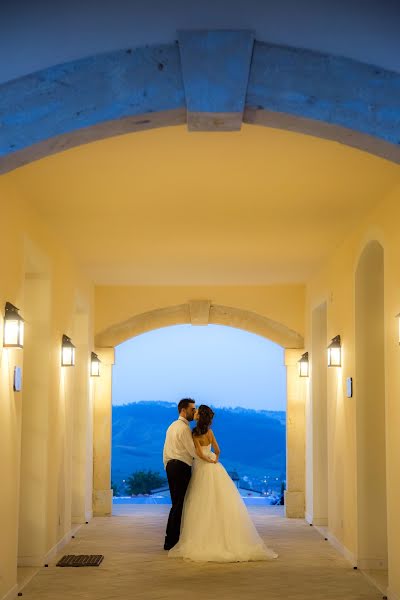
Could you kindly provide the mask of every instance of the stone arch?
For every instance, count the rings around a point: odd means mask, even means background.
[[[303,389],[299,382],[297,363],[303,351],[303,337],[283,324],[253,312],[237,308],[214,304],[206,300],[196,300],[183,304],[161,308],[136,315],[127,320],[116,324],[97,334],[95,339],[96,349],[102,362],[102,375],[96,383],[95,399],[94,460],[94,479],[93,510],[95,516],[110,515],[112,510],[112,491],[110,487],[111,459],[111,445],[112,367],[114,363],[114,346],[119,344],[135,336],[158,328],[181,324],[205,325],[209,324],[219,324],[245,330],[269,339],[285,348],[286,383],[287,391],[287,445],[285,515],[291,518],[304,518],[304,472],[305,462],[304,458],[305,434]]]
[[[400,109],[396,101],[400,84],[400,74],[345,58],[297,48],[291,48],[254,40],[251,32],[183,32],[178,43],[128,49],[103,54],[52,67],[0,85],[0,173],[4,173],[34,160],[82,144],[120,134],[152,128],[188,123],[191,130],[238,130],[243,122],[290,130],[344,143],[396,162],[400,162]],[[202,35],[206,42],[199,45],[196,35]],[[199,61],[199,46],[207,49]]]
[[[285,348],[303,348],[303,337],[283,324],[250,311],[216,304],[209,304],[208,320],[202,324],[215,324],[224,325],[248,331],[269,339]],[[97,334],[95,339],[96,347],[113,347],[135,336],[158,328],[181,324],[196,324],[193,317],[193,309],[191,312],[191,303],[157,309],[134,316],[127,320],[116,324]]]

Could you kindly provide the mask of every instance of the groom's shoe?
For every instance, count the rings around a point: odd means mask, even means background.
[[[165,542],[164,546],[164,550],[169,550],[173,548],[175,544],[170,544],[166,542]]]

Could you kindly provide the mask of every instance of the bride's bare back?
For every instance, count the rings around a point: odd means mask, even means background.
[[[212,443],[212,432],[210,429],[207,433],[200,436],[193,436],[195,441],[196,440],[197,440],[201,446],[206,446]]]
[[[214,463],[219,461],[220,449],[217,442],[215,437],[211,429],[209,429],[208,432],[200,436],[193,436],[193,439],[197,456],[203,460]],[[211,444],[214,450],[215,454],[215,460],[205,456],[201,448],[209,445]]]

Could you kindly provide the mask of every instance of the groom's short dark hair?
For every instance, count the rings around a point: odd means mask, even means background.
[[[194,404],[195,402],[196,401],[190,398],[184,398],[183,400],[182,398],[178,404],[178,412],[180,413],[182,409],[184,409],[188,408],[189,404],[193,403]]]

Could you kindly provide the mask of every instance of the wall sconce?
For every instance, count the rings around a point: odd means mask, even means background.
[[[70,338],[63,334],[62,343],[62,347],[61,366],[75,366],[75,347],[72,343]]]
[[[22,348],[24,339],[24,320],[18,313],[19,309],[10,303],[8,301],[5,306],[4,327],[4,339],[3,343],[4,347],[9,347]]]
[[[308,352],[307,352],[303,354],[298,362],[299,372],[299,376],[302,377],[308,377],[309,375],[309,359]]]
[[[100,364],[101,362],[96,353],[92,352],[91,355],[91,362],[90,375],[93,377],[99,377],[100,375]]]
[[[328,347],[328,367],[341,367],[341,340],[340,335],[334,337]]]

